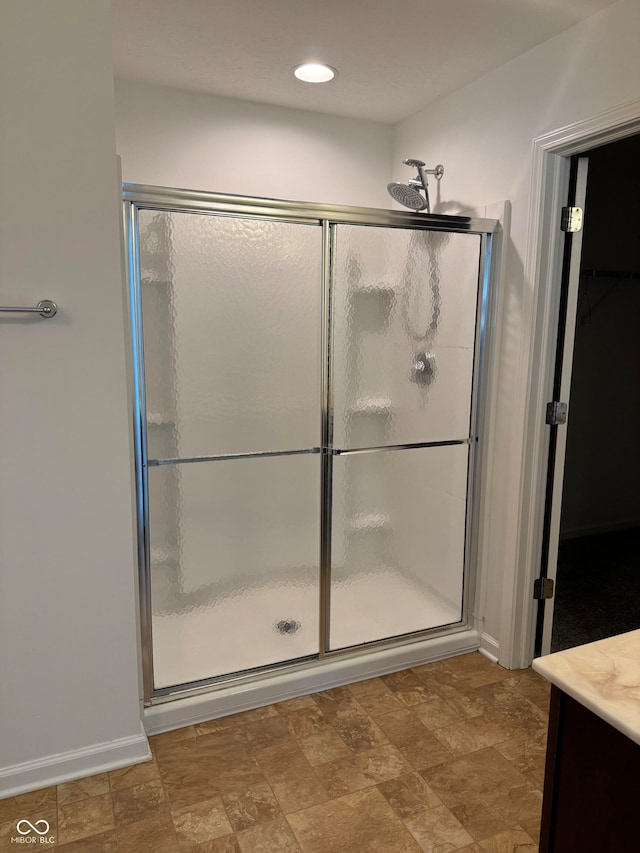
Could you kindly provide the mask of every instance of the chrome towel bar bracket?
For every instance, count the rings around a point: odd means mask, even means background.
[[[0,307],[0,312],[19,313],[37,313],[46,318],[52,318],[58,311],[56,303],[50,300],[41,300],[36,307]]]

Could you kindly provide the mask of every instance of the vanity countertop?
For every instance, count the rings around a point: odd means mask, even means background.
[[[630,632],[534,659],[532,668],[543,677],[635,742],[640,744],[640,629]]]

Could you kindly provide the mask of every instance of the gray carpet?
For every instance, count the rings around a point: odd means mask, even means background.
[[[640,527],[627,530],[566,540],[560,544],[556,585],[554,619],[551,648],[552,652],[561,650],[640,628]]]

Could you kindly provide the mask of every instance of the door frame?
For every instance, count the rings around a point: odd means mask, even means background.
[[[532,319],[530,330],[530,355],[528,363],[523,366],[521,409],[524,415],[524,438],[521,461],[521,482],[518,513],[516,563],[514,572],[505,577],[501,619],[501,664],[509,668],[528,667],[533,657],[536,625],[536,603],[533,598],[533,585],[540,572],[549,448],[549,431],[545,422],[546,404],[552,397],[557,345],[564,239],[559,223],[560,207],[567,204],[571,157],[599,146],[640,133],[640,99],[537,137],[532,142],[532,168],[529,219],[529,236],[524,267],[524,284],[531,283]]]

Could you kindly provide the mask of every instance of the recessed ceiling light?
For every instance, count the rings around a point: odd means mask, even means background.
[[[297,66],[293,70],[294,75],[299,79],[305,82],[316,83],[321,83],[328,82],[333,79],[337,74],[337,70],[327,65],[318,63],[308,63]]]

